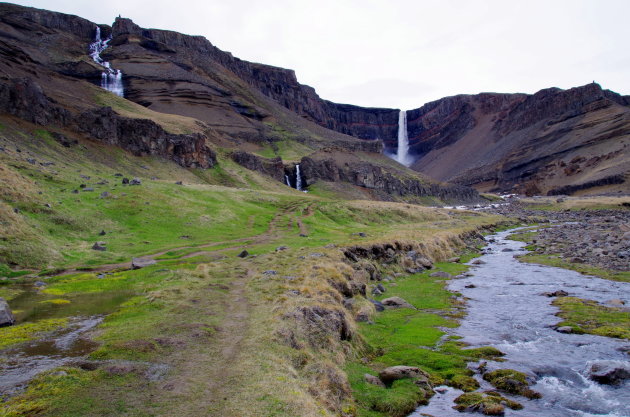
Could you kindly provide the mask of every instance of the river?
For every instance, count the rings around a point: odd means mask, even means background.
[[[507,240],[512,231],[504,231],[493,236],[481,259],[485,264],[473,265],[470,276],[449,281],[449,289],[467,298],[467,314],[458,328],[448,331],[454,335],[461,336],[470,347],[493,346],[505,353],[505,362],[488,361],[488,370],[508,368],[524,372],[534,381],[532,388],[542,394],[542,399],[530,400],[521,397],[505,396],[523,403],[524,409],[516,411],[506,408],[505,416],[534,417],[552,417],[595,416],[630,417],[630,379],[617,386],[601,385],[588,378],[588,370],[594,362],[609,360],[630,370],[630,341],[597,336],[559,333],[552,327],[561,320],[556,316],[558,309],[550,304],[554,300],[541,293],[563,290],[572,296],[604,303],[612,299],[620,299],[630,306],[630,283],[617,282],[586,276],[570,270],[520,262],[514,256],[527,253],[522,242]],[[463,392],[449,388],[442,393],[437,393],[427,406],[419,407],[410,417],[429,415],[444,417],[466,415],[452,409],[454,399]],[[482,390],[494,389],[477,374]],[[477,369],[477,363],[470,363],[470,369]]]

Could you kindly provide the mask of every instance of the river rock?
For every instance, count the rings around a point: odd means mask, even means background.
[[[9,326],[15,324],[15,319],[10,309],[8,304],[4,298],[0,297],[0,327]]]
[[[611,361],[599,361],[591,364],[589,371],[589,378],[601,384],[614,385],[618,384],[627,379],[630,379],[630,364],[627,362],[615,361],[609,360]]]
[[[424,379],[430,377],[425,372],[418,368],[409,366],[400,365],[386,368],[379,373],[379,378],[383,383],[388,385],[397,380],[409,378],[413,379],[420,378]]]
[[[550,292],[546,292],[542,294],[546,296],[549,297],[565,297],[569,295],[568,292],[567,292],[563,290],[556,290],[558,291]]]
[[[485,261],[478,259],[477,259],[472,262],[473,265],[481,265],[486,263]]]
[[[157,263],[157,261],[153,259],[144,257],[145,258],[141,257],[142,258],[132,258],[132,269],[138,269],[153,265]]]
[[[411,304],[407,302],[403,299],[399,297],[391,297],[382,300],[381,303],[386,306],[392,308],[415,308]]]
[[[573,331],[572,327],[568,326],[561,326],[557,328],[556,327],[556,331],[560,332],[561,333],[569,334],[573,332]]]
[[[381,387],[385,388],[385,384],[377,377],[373,375],[369,374],[365,373],[367,374],[364,374],[364,378],[367,383]]]

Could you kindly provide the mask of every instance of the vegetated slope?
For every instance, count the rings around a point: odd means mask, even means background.
[[[255,88],[240,76],[245,71],[265,73],[284,70],[238,60],[214,47],[206,39],[165,31],[141,29],[127,19],[118,18],[113,27],[99,25],[103,37],[113,36],[102,56],[123,73],[127,100],[106,92],[98,87],[103,68],[93,62],[88,53],[88,46],[94,40],[97,25],[79,17],[2,3],[0,7],[0,52],[3,57],[0,67],[4,74],[0,88],[0,111],[39,125],[73,140],[95,140],[119,146],[137,155],[154,155],[173,160],[184,167],[208,169],[221,164],[226,158],[285,183],[287,175],[295,182],[295,163],[316,150],[330,148],[379,154],[382,149],[382,142],[360,140],[322,127],[287,109]],[[407,199],[426,202],[427,193],[438,189],[452,201],[475,201],[480,197],[466,188],[437,183],[401,166],[394,166],[375,156],[371,163],[383,178],[394,175],[408,184],[409,196],[385,186],[375,193],[366,192],[367,182],[348,182],[349,177],[342,178],[345,184],[333,188],[338,196],[353,195],[391,200]],[[304,186],[311,186],[317,177],[326,182],[323,175],[302,180]]]

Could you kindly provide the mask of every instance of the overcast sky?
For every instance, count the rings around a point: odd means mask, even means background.
[[[293,69],[301,83],[313,86],[322,98],[338,102],[367,106],[411,109],[441,97],[463,93],[496,92],[534,92],[547,87],[568,88],[596,81],[604,87],[623,94],[630,94],[630,0],[529,0],[525,1],[497,0],[409,0],[265,0],[110,0],[97,2],[92,0],[22,0],[15,3],[78,15],[98,23],[111,24],[116,16],[128,17],[142,27],[165,29],[206,37],[216,46],[243,59]]]

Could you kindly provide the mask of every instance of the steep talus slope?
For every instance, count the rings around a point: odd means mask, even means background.
[[[482,190],[513,190],[531,194],[571,192],[603,185],[620,184],[621,190],[630,169],[630,110],[628,98],[603,89],[598,84],[591,84],[563,91],[556,88],[542,90],[534,95],[510,95],[488,94],[448,97],[410,112],[410,138],[412,151],[419,156],[414,168],[435,178],[473,186]]]
[[[332,127],[347,126],[339,132],[322,126],[321,120],[294,112],[289,90],[283,90],[274,83],[281,79],[299,86],[292,71],[244,61],[218,49],[204,38],[167,31],[140,28],[129,19],[117,18],[113,26],[97,25],[79,17],[7,4],[0,6],[0,52],[1,56],[0,112],[31,122],[29,134],[39,126],[45,126],[53,135],[61,135],[69,141],[83,140],[96,141],[121,147],[138,156],[158,156],[172,160],[187,168],[209,169],[225,161],[228,165],[233,162],[267,175],[284,185],[287,174],[295,185],[297,172],[295,164],[314,152],[332,147],[349,152],[365,152],[379,155],[384,147],[382,141],[359,139],[344,133],[344,129],[358,136],[374,137],[371,133],[360,134],[366,130],[365,117],[354,115],[355,107],[329,104],[340,112]],[[88,53],[89,46],[94,40],[98,28],[103,38],[112,37],[101,56],[124,75],[125,99],[99,88],[103,68],[95,63]],[[374,157],[372,162],[383,175],[393,172],[405,181],[423,185],[410,189],[411,198],[425,197],[426,190],[439,190],[444,186],[404,167],[391,167],[387,159]],[[372,124],[380,129],[397,129],[382,110],[374,109],[369,111]],[[475,201],[480,197],[468,190],[454,195],[450,189],[439,194],[451,196],[451,201]],[[363,197],[389,200],[403,198],[400,192],[361,193]],[[321,174],[301,179],[306,187],[317,181],[326,181]],[[371,189],[364,181],[350,181],[343,187]],[[324,102],[315,96],[300,109],[307,109]],[[334,195],[345,197],[344,189],[339,189]]]

